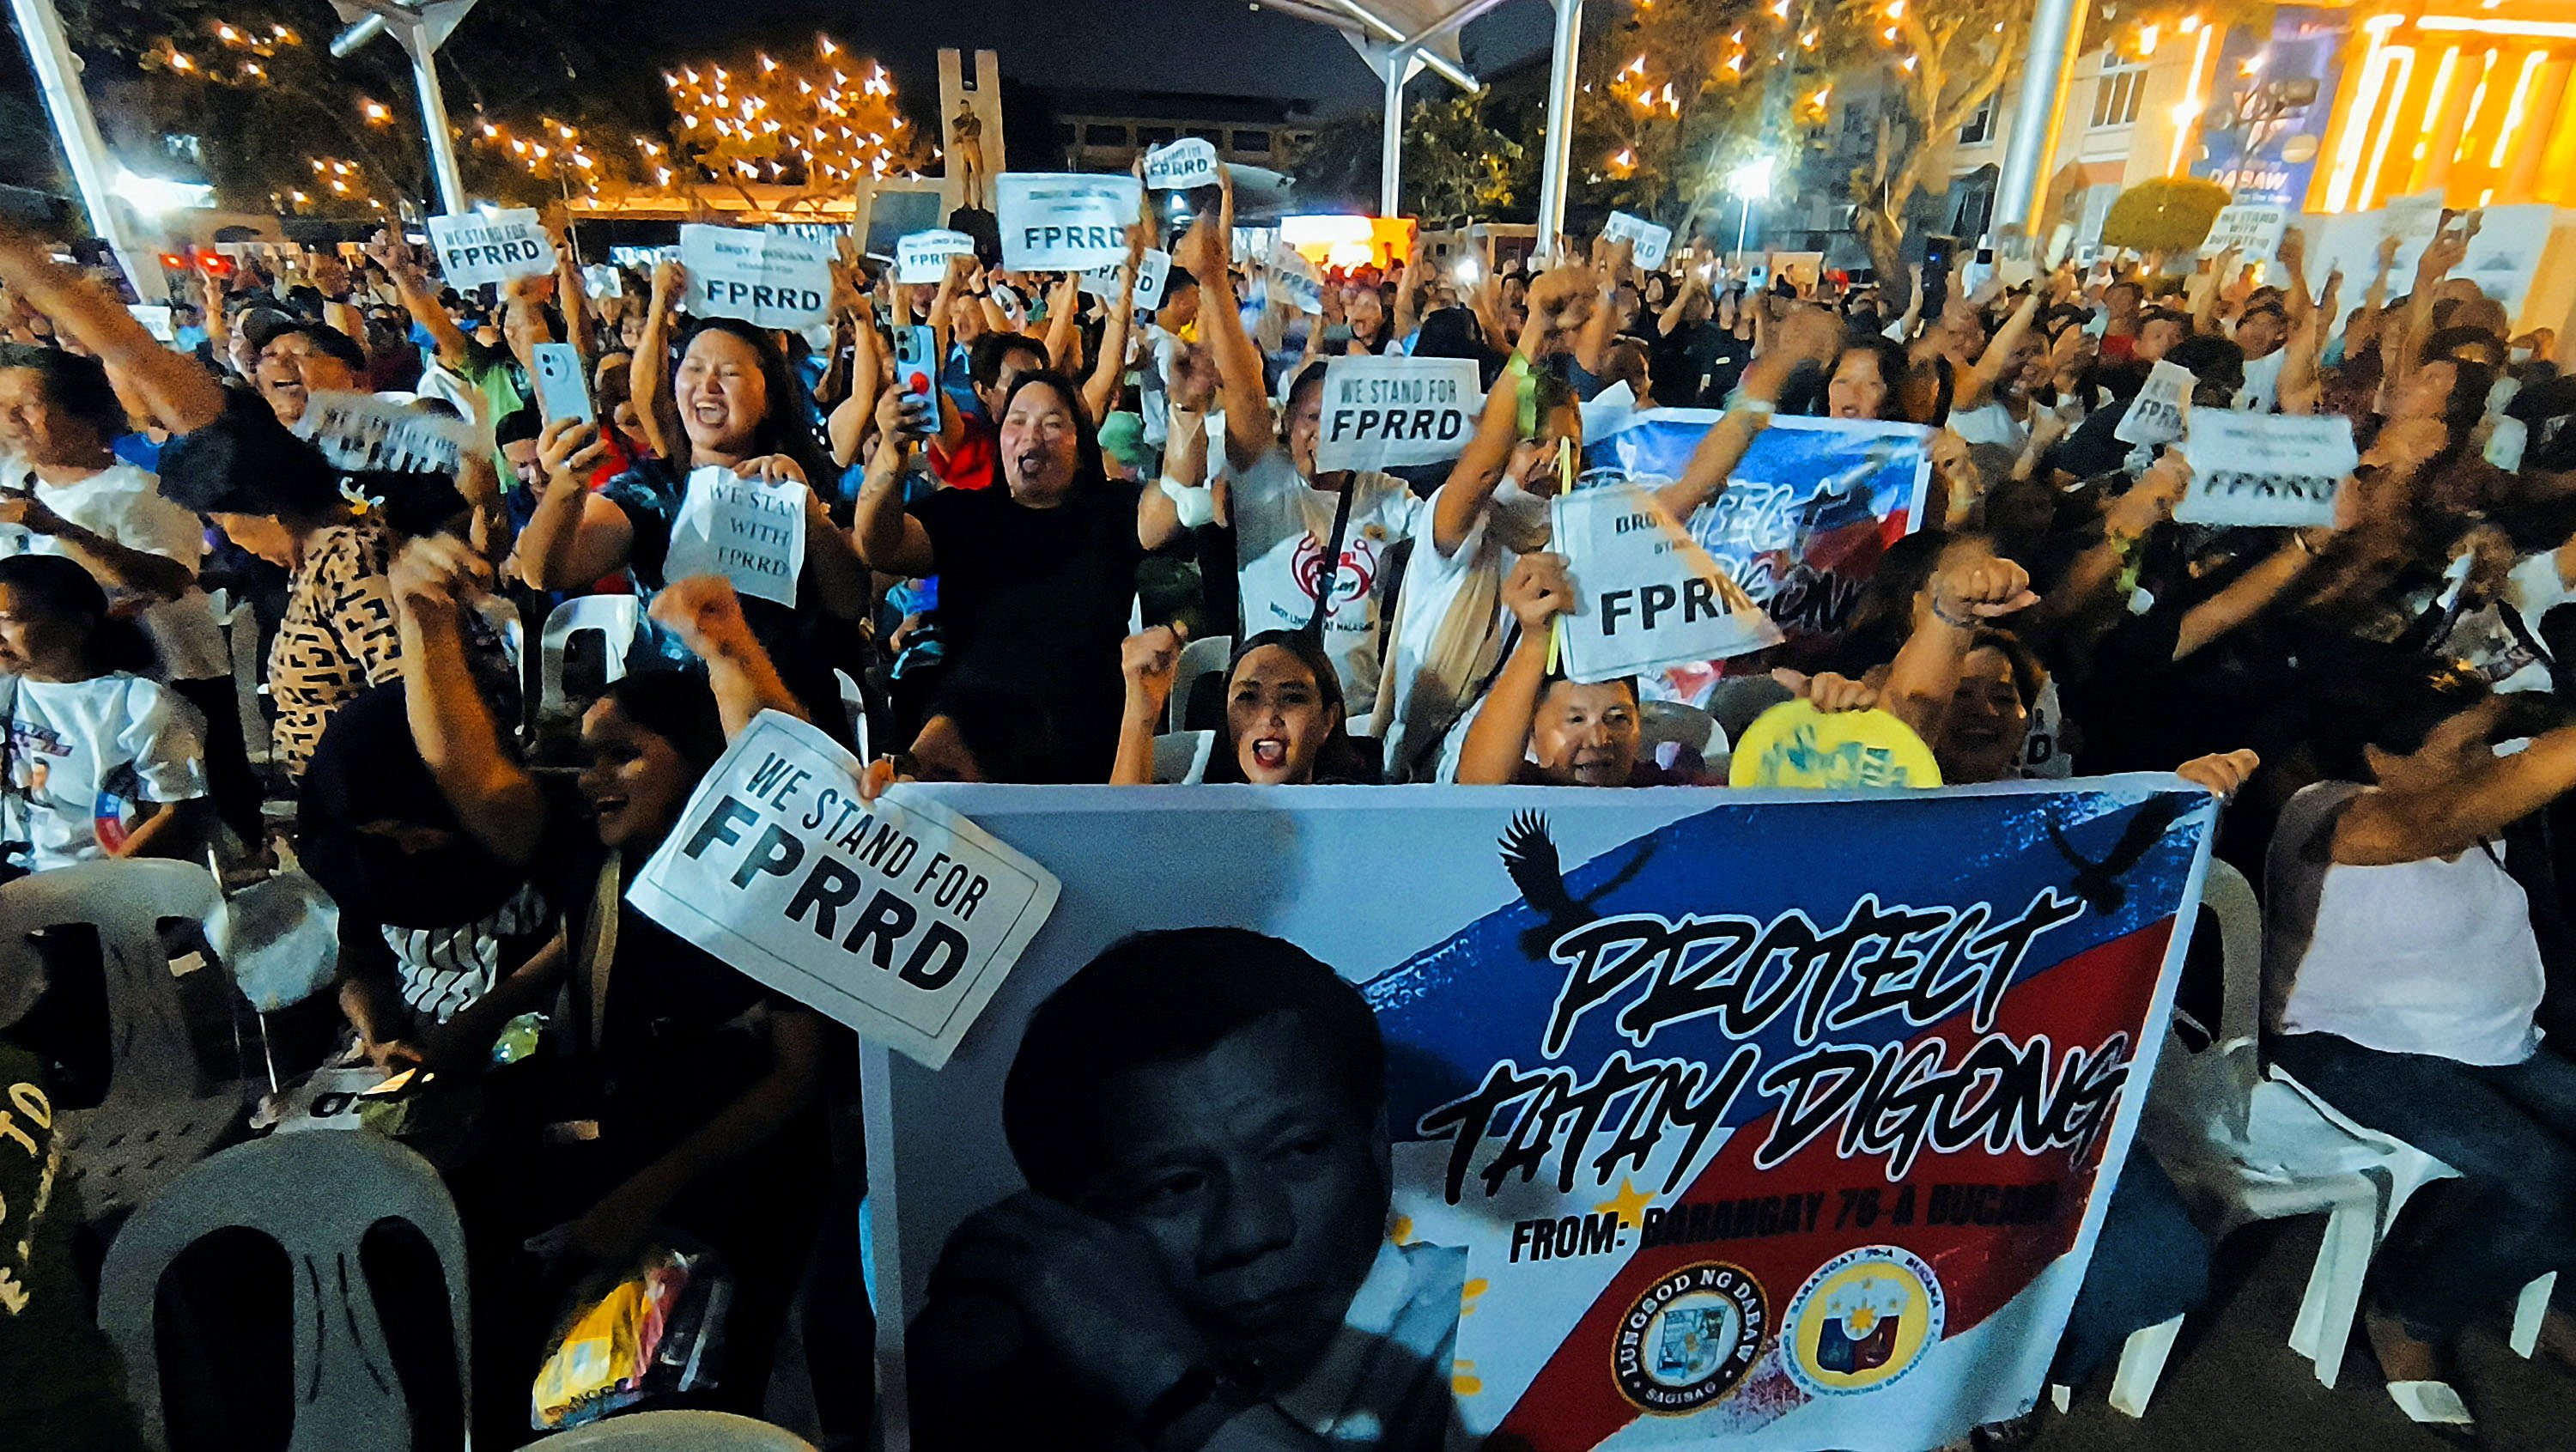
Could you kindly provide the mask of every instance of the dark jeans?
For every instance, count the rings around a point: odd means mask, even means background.
[[[2546,1047],[2518,1065],[2474,1066],[2438,1057],[2380,1052],[2328,1033],[2284,1035],[2272,1047],[2273,1060],[2347,1116],[2431,1154],[2459,1172],[2460,1180],[2432,1183],[2416,1197],[2424,1213],[2409,1215],[2374,1262],[2373,1301],[2424,1340],[2448,1344],[2469,1319],[2513,1298],[2525,1284],[2545,1272],[2576,1269],[2576,1065]],[[2576,1275],[2562,1276],[2556,1300],[2576,1307]]]
[[[2097,1243],[2051,1369],[2051,1382],[2079,1387],[2136,1332],[2198,1308],[2208,1297],[2211,1249],[2166,1173],[2143,1150],[2133,1147],[2116,1184]]]

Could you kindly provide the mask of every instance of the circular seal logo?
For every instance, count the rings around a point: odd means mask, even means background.
[[[1703,1262],[1678,1269],[1652,1284],[1619,1321],[1614,1342],[1614,1373],[1622,1394],[1643,1412],[1662,1415],[1685,1415],[1726,1397],[1738,1387],[1755,1361],[1770,1330],[1768,1304],[1759,1283],[1745,1269],[1729,1263]]]
[[[1802,1286],[1786,1312],[1784,1360],[1794,1380],[1818,1395],[1847,1395],[1873,1390],[1899,1380],[1941,1336],[1945,1322],[1945,1300],[1935,1273],[1925,1260],[1898,1246],[1868,1246],[1848,1251],[1825,1264]]]

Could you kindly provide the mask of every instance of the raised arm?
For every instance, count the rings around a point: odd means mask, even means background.
[[[1074,365],[1081,294],[1078,274],[1067,272],[1060,277],[1049,298],[1047,331],[1042,342],[1051,366],[1061,371],[1070,371]]]
[[[937,290],[928,321],[935,339],[930,364],[933,381],[931,399],[937,410],[935,437],[943,454],[952,454],[964,445],[966,438],[965,420],[937,381],[944,373],[949,352],[954,304],[976,259],[968,254],[951,255]]]
[[[1918,612],[1912,631],[1893,664],[1880,694],[1881,703],[1927,743],[1938,743],[1952,708],[1961,672],[1978,630],[2036,602],[2026,571],[2013,562],[1989,555],[1946,568],[1931,582],[1929,606]]]
[[[1573,609],[1574,595],[1563,557],[1552,553],[1522,555],[1502,589],[1502,601],[1520,625],[1519,640],[1491,686],[1462,744],[1457,780],[1460,785],[1506,785],[1517,781],[1527,756],[1529,735],[1547,683],[1547,669],[1554,618]]]
[[[2026,295],[1979,355],[1974,365],[1960,382],[1952,412],[1977,407],[1989,399],[2028,333],[2039,307],[2040,295],[2034,290]]]
[[[731,584],[719,576],[691,576],[671,583],[655,597],[648,612],[707,664],[710,687],[716,696],[728,741],[736,737],[765,709],[810,720],[807,710],[787,687],[741,613],[740,602]]]
[[[1598,375],[1603,369],[1608,348],[1617,336],[1615,298],[1617,285],[1627,274],[1634,244],[1628,238],[1608,242],[1602,249],[1604,256],[1595,270],[1596,297],[1592,316],[1578,335],[1574,350],[1575,360],[1586,372]]]
[[[1747,366],[1739,387],[1741,401],[1714,423],[1695,449],[1682,477],[1656,493],[1658,501],[1673,520],[1683,521],[1718,494],[1768,420],[1789,378],[1801,363],[1831,363],[1844,333],[1839,321],[1823,308],[1798,305],[1772,334],[1772,345]]]
[[[566,335],[564,340],[574,346],[586,367],[599,356],[596,346],[592,312],[580,266],[571,243],[570,224],[559,214],[549,220],[548,227],[556,259],[554,274],[556,303],[564,321]]]
[[[1390,336],[1400,340],[1412,338],[1421,316],[1420,301],[1428,285],[1423,274],[1424,238],[1417,226],[1405,265],[1403,285],[1399,288],[1396,305],[1390,324]]]
[[[1113,785],[1147,785],[1153,782],[1155,745],[1175,682],[1177,662],[1185,637],[1171,626],[1157,626],[1127,638],[1122,647],[1122,673],[1125,683],[1125,704],[1115,759],[1109,781]]]
[[[1230,298],[1232,188],[1229,168],[1220,162],[1221,202],[1217,217],[1203,217],[1179,243],[1185,265],[1206,289],[1220,290],[1213,307],[1204,291],[1199,315],[1202,334],[1217,369],[1226,422],[1228,456],[1237,470],[1250,468],[1273,448],[1275,430],[1261,355],[1246,332]],[[1320,321],[1309,332],[1310,346],[1322,333]]]
[[[866,471],[854,508],[852,539],[859,558],[871,569],[907,578],[922,578],[937,572],[936,559],[927,530],[903,508],[901,493],[908,458],[931,426],[928,409],[916,403],[907,404],[900,389],[886,389],[881,395],[875,422],[883,438]]]
[[[2576,785],[2576,726],[2564,726],[2535,737],[2524,751],[2483,764],[2467,781],[2430,788],[2387,787],[2357,797],[2344,809],[2331,838],[2332,861],[2350,866],[2391,865],[2458,854],[2551,803]],[[2493,726],[2502,709],[2502,698],[2492,697],[2474,709],[2467,727],[2482,735]]]
[[[629,363],[630,401],[649,448],[676,467],[685,466],[689,452],[670,375],[670,343],[674,313],[685,292],[687,271],[678,261],[662,261],[654,269],[644,325]]]
[[[1570,346],[1570,340],[1588,321],[1592,294],[1588,269],[1559,267],[1531,281],[1527,296],[1528,316],[1512,356],[1488,394],[1477,428],[1433,500],[1433,544],[1445,556],[1454,553],[1466,540],[1504,476],[1519,438],[1519,389],[1529,371]]]
[[[2180,623],[2174,658],[2180,661],[2257,617],[2306,572],[2332,537],[2329,530],[2296,531],[2269,556],[2253,565],[2209,598],[2188,609]]]
[[[848,394],[833,409],[826,422],[832,461],[843,469],[857,459],[868,434],[884,379],[882,344],[870,298],[861,293],[853,305],[853,356]]]
[[[505,862],[521,866],[534,859],[544,827],[545,807],[536,779],[506,746],[502,730],[473,680],[460,623],[464,600],[490,584],[489,566],[452,536],[432,535],[413,540],[394,560],[391,576],[399,627],[406,712],[414,742],[445,799],[476,843]]]
[[[2318,400],[2322,354],[2327,337],[2337,318],[2343,274],[2330,271],[2318,302],[2306,308],[2290,334],[2276,397],[2284,412],[2312,413]]]
[[[57,329],[114,369],[121,370],[145,398],[156,421],[173,433],[184,434],[211,423],[224,412],[225,396],[221,385],[192,360],[159,343],[121,303],[96,282],[60,266],[41,242],[14,227],[0,228],[0,281],[29,305],[53,320]]]
[[[589,476],[605,453],[595,424],[560,418],[546,424],[540,439],[540,459],[547,477],[529,522],[517,539],[514,560],[518,578],[527,588],[544,591],[580,589],[624,566],[632,546],[632,527],[622,510],[587,487]]]
[[[443,307],[428,276],[427,264],[420,252],[391,228],[379,231],[364,250],[394,282],[403,306],[412,319],[431,335],[437,362],[452,370],[462,371],[471,364],[472,342]]]

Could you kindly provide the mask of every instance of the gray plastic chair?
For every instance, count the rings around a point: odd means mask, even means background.
[[[448,1294],[459,1385],[470,1422],[470,1328],[464,1240],[454,1205],[426,1160],[371,1131],[282,1136],[235,1146],[190,1169],[132,1215],[111,1245],[102,1269],[98,1321],[125,1360],[128,1396],[146,1440],[167,1447],[154,1333],[156,1291],[171,1262],[190,1246],[219,1229],[245,1227],[271,1236],[288,1255],[294,1282],[294,1420],[287,1452],[411,1452],[411,1420],[358,1256],[369,1228],[388,1219],[406,1222],[420,1231],[435,1252]]]
[[[544,1438],[534,1444],[551,1452],[815,1452],[811,1444],[781,1428],[743,1416],[712,1411],[670,1410],[614,1416]]]
[[[62,1113],[61,1142],[68,1179],[79,1190],[84,1218],[97,1222],[136,1204],[207,1153],[236,1121],[248,1099],[243,1083],[218,1084],[197,1058],[158,925],[164,919],[202,921],[218,902],[217,886],[204,866],[175,861],[126,860],[89,863],[34,874],[0,888],[0,1030],[14,1024],[33,1005],[45,986],[45,968],[28,934],[40,929],[86,924],[97,932],[104,970],[111,1050],[111,1077],[100,1105]],[[220,963],[205,971],[227,973]]]

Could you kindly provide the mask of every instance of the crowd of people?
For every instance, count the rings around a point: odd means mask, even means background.
[[[1946,782],[2171,770],[2229,800],[2220,851],[2267,887],[2268,1052],[2350,1118],[2405,1139],[2461,1171],[2381,1253],[2365,1326],[2391,1384],[2439,1381],[2459,1332],[2542,1272],[2576,1267],[2576,1070],[2542,1039],[2576,866],[2554,858],[2576,765],[2576,488],[2576,384],[2457,269],[2472,225],[2446,226],[2407,276],[2309,277],[2295,229],[2274,259],[1910,278],[1746,277],[1689,248],[1652,270],[1610,242],[1463,275],[1412,257],[1330,275],[1311,314],[1260,259],[1235,255],[1230,184],[1177,236],[1140,216],[1114,298],[963,255],[925,286],[844,249],[824,326],[786,332],[689,312],[678,262],[591,286],[565,244],[555,273],[461,294],[402,236],[204,279],[168,343],[36,237],[0,235],[0,679],[8,876],[136,855],[218,861],[236,881],[298,861],[338,906],[341,965],[308,1058],[425,1068],[469,1084],[513,1026],[548,1013],[545,1072],[491,1076],[447,1175],[474,1251],[476,1438],[515,1446],[565,1278],[677,1227],[724,1254],[740,1286],[719,1404],[757,1412],[799,1284],[814,1286],[803,1335],[827,1429],[864,1425],[866,1336],[855,1335],[856,1080],[847,1032],[629,909],[623,892],[731,737],[766,709],[883,746],[863,782],[1171,782],[1158,742],[1175,716],[1214,735],[1194,782],[1722,787],[1714,743],[1649,740],[1669,681],[1566,679],[1548,641],[1576,597],[1548,505],[1579,473],[1586,403],[1622,385],[1640,408],[1709,409],[1705,440],[1655,502],[1676,521],[1710,508],[1775,417],[1917,424],[1934,467],[1922,517],[1846,570],[1864,581],[1845,618],[1717,668],[1726,681],[1830,711],[1888,710],[1928,744]],[[2193,408],[2348,417],[2361,454],[2329,529],[2212,528],[2173,520],[2192,478],[2181,451],[2116,437],[2158,362],[2189,370]],[[1475,360],[1488,392],[1455,463],[1383,474],[1318,469],[1327,361],[1390,354]],[[2068,1382],[2205,1291],[2209,1246],[2151,1161],[2133,1156],[2058,1366]],[[669,569],[694,477],[711,468],[801,491],[805,540],[792,606]],[[453,472],[350,472],[299,428],[320,397],[368,392],[472,430]],[[627,595],[643,608],[636,647],[560,721],[537,710],[535,632],[564,600]],[[0,1408],[52,1447],[132,1445],[114,1397],[71,1378]],[[0,1041],[57,1107],[94,1102],[102,1067],[41,1010]],[[548,414],[531,383],[538,346],[561,343],[582,358],[596,422]],[[262,640],[268,738],[245,741],[228,637]],[[929,326],[939,373],[926,393],[897,380],[894,336]],[[1179,673],[1189,640],[1235,642],[1208,691]],[[1133,306],[1144,250],[1170,248],[1160,304]],[[2559,1310],[2543,1342],[2576,1359],[2576,1323]],[[0,1218],[28,1214],[29,1192],[0,1176]]]

